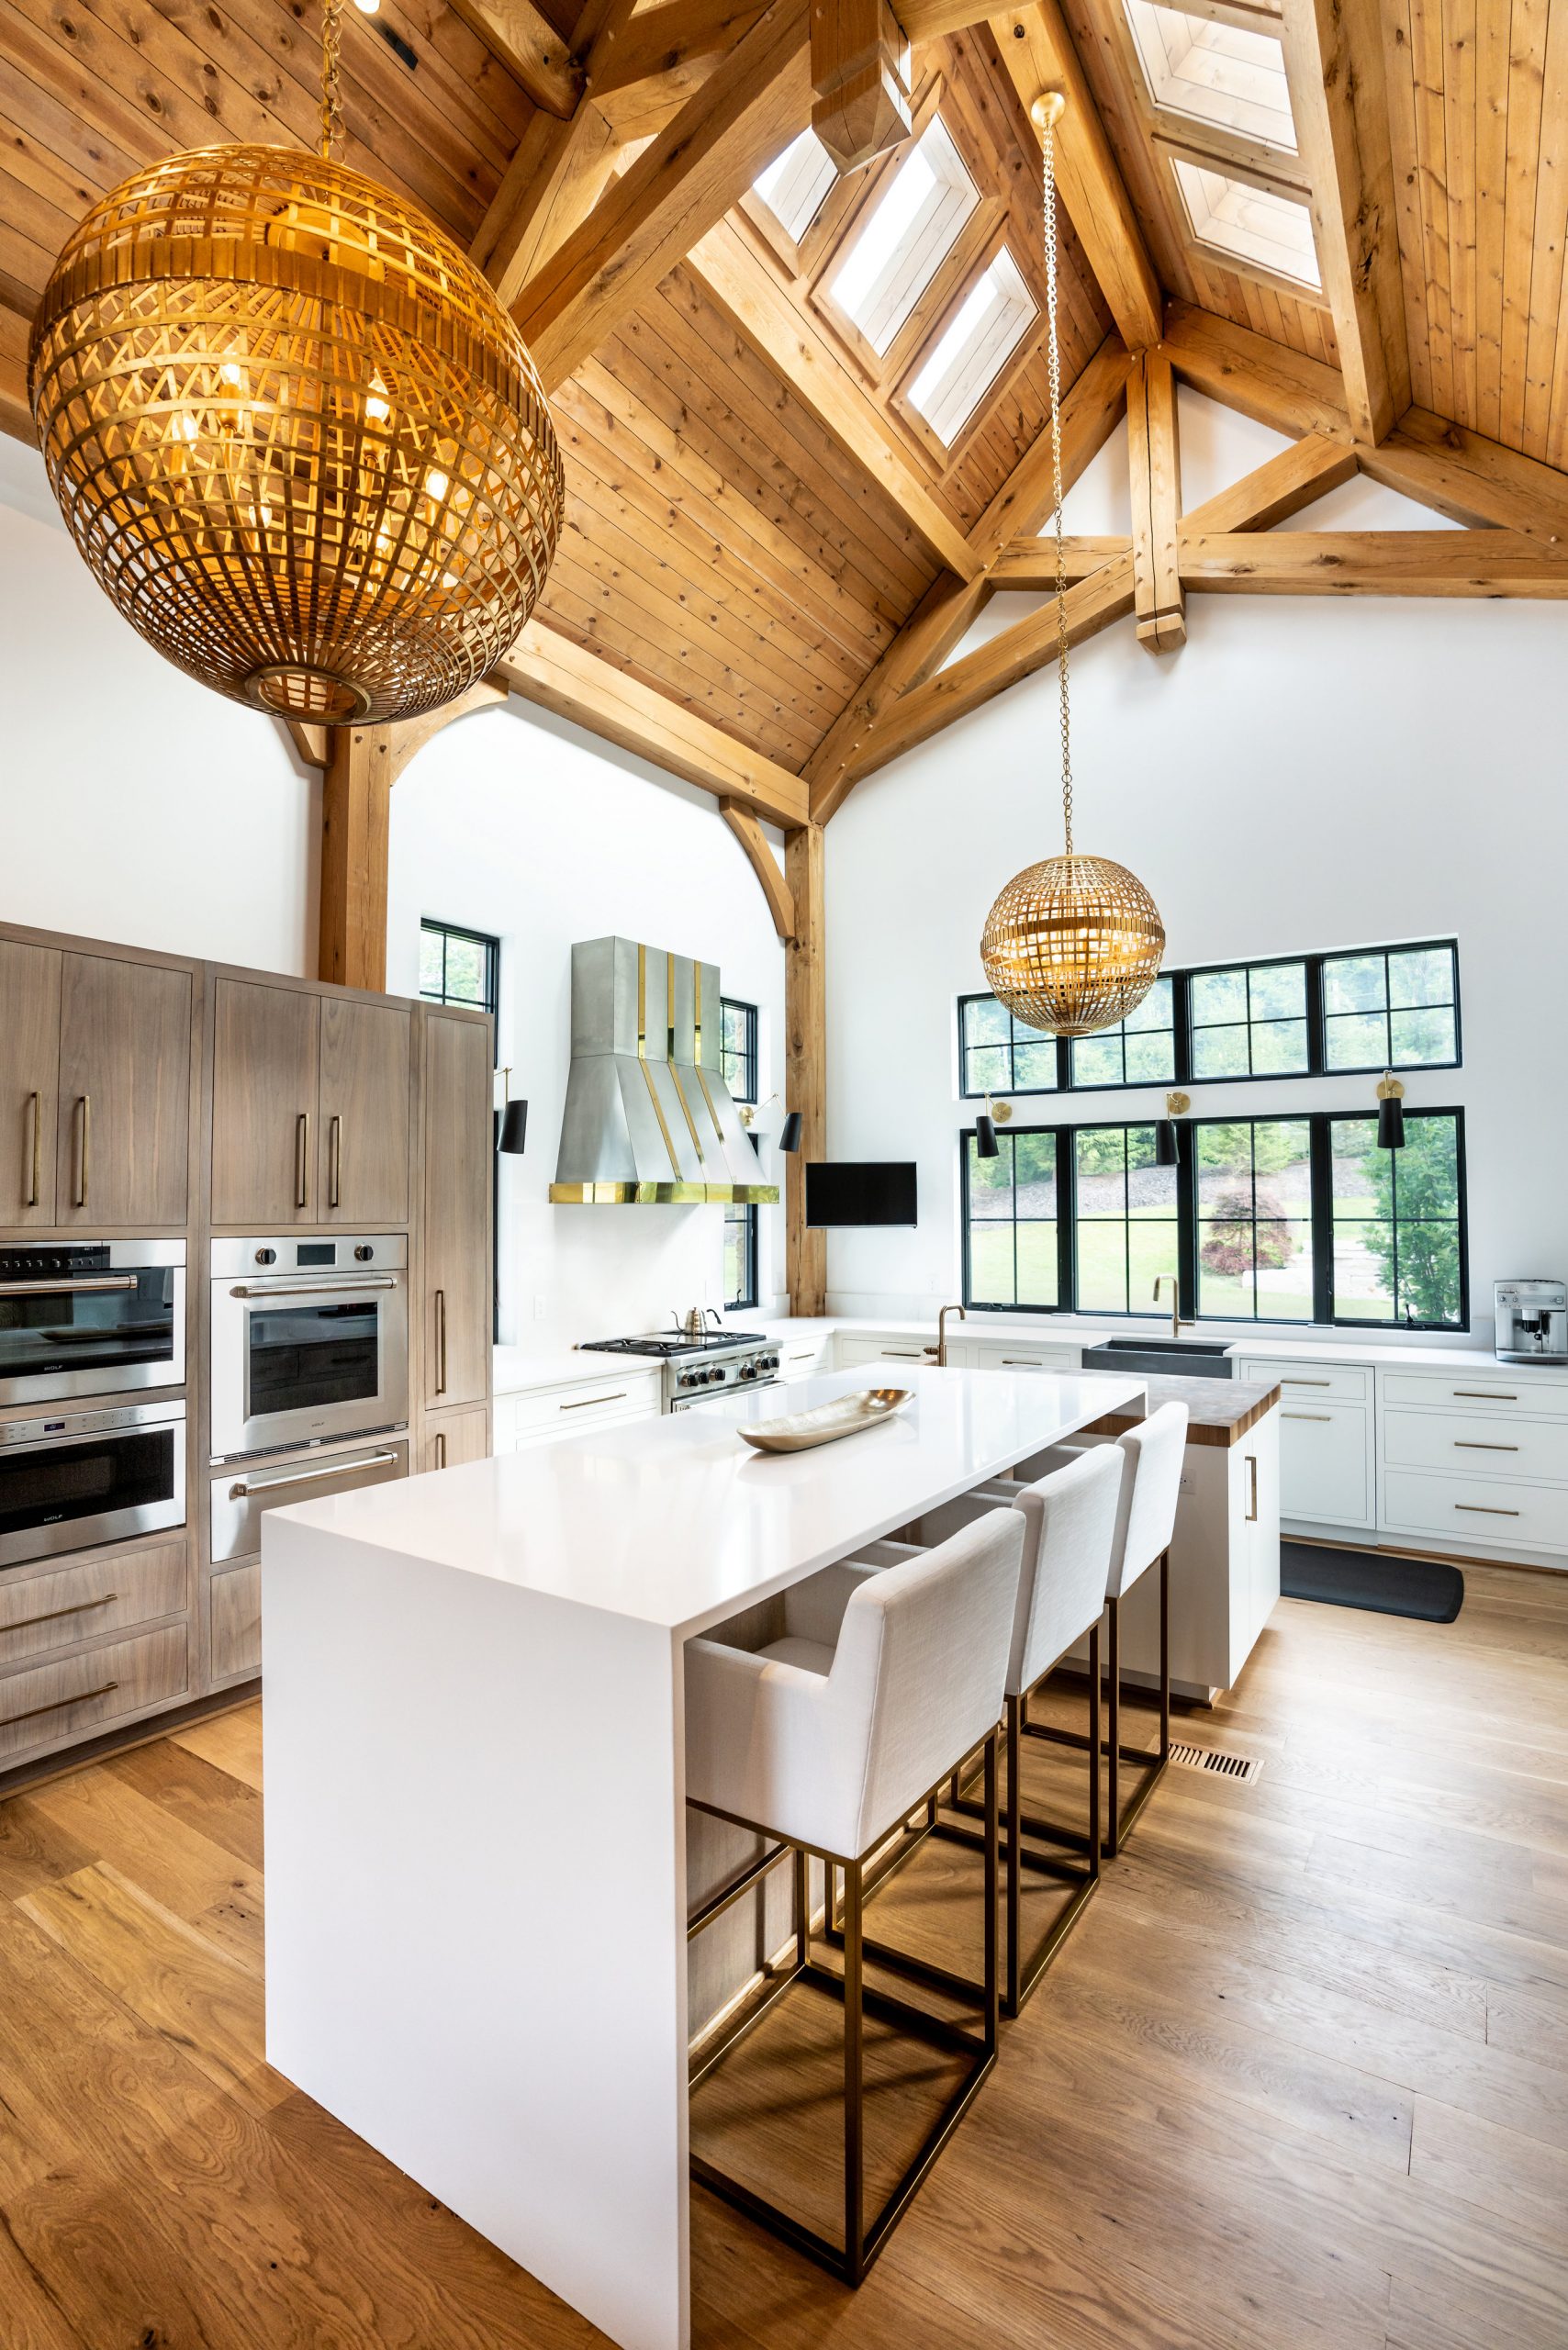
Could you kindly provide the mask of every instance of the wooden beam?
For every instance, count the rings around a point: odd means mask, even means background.
[[[810,12],[811,72],[813,89],[812,129],[841,173],[853,172],[909,138],[912,127],[909,87],[904,77],[905,45],[902,31],[886,0],[813,0]]]
[[[744,850],[761,888],[778,934],[787,940],[792,937],[795,927],[795,912],[792,895],[783,871],[774,856],[757,820],[740,801],[726,798],[720,802],[721,814]]]
[[[730,47],[761,15],[764,0],[662,0],[659,6],[642,8],[626,21],[589,76],[590,86],[600,97],[644,80],[678,73],[698,58]]]
[[[1137,632],[1138,641],[1156,655],[1178,647],[1185,639],[1184,606],[1177,556],[1177,538],[1181,502],[1179,441],[1175,385],[1170,360],[1162,350],[1134,352],[1127,380],[1128,453]]]
[[[1467,525],[1490,525],[1522,532],[1551,549],[1568,550],[1568,474],[1417,408],[1410,408],[1386,442],[1357,452],[1362,473]]]
[[[1182,529],[1180,551],[1182,576],[1193,591],[1285,595],[1350,595],[1568,599],[1568,556],[1552,556],[1532,537],[1505,530],[1409,532],[1209,533]]]
[[[1356,475],[1357,454],[1348,442],[1314,431],[1182,517],[1182,529],[1198,532],[1263,531],[1289,518]]]
[[[286,718],[283,722],[298,756],[305,764],[324,771],[330,764],[333,730],[322,725]]]
[[[813,413],[841,448],[881,487],[941,560],[962,577],[973,577],[981,567],[955,517],[932,490],[913,457],[905,453],[879,408],[856,379],[830,339],[794,301],[735,223],[725,220],[702,238],[689,255],[689,265],[740,334]]]
[[[1057,0],[1031,0],[1029,5],[990,18],[990,29],[1026,110],[1044,90],[1060,90],[1069,100],[1056,135],[1057,180],[1061,199],[1123,341],[1132,350],[1158,343],[1161,333],[1164,298],[1136,213],[1114,158],[1091,91]]]
[[[1054,592],[1057,585],[1057,546],[1055,537],[1049,534],[1016,539],[997,559],[987,577],[992,591],[1025,592]],[[1130,538],[1069,535],[1063,540],[1068,582],[1071,586],[1092,576],[1114,557],[1132,552]]]
[[[1350,422],[1338,371],[1246,329],[1174,300],[1167,305],[1163,342],[1177,376],[1206,395],[1284,433],[1299,435],[1315,430],[1332,438],[1350,439]]]
[[[454,701],[394,727],[391,779],[395,785],[418,752],[457,720],[479,711],[502,705],[509,699],[509,688],[497,678],[487,677],[477,681]]]
[[[914,45],[942,38],[988,21],[993,12],[993,6],[978,5],[978,0],[895,0],[895,12],[910,42]]]
[[[868,738],[856,759],[856,781],[927,739],[1057,658],[1058,616],[1054,599],[1046,607],[938,673],[895,702],[874,735]],[[1134,609],[1133,559],[1130,553],[1114,558],[1068,593],[1069,644],[1078,645]]]
[[[532,276],[512,307],[548,391],[564,380],[610,331],[617,320],[711,229],[810,119],[811,90],[806,42],[807,0],[776,0],[627,172],[609,185],[592,210]]]
[[[786,1109],[799,1112],[802,1122],[800,1150],[786,1156],[786,1283],[791,1315],[820,1315],[826,1312],[826,1234],[807,1227],[805,1220],[805,1172],[807,1162],[826,1157],[826,1015],[823,916],[823,832],[820,824],[807,823],[787,833],[786,875],[796,916],[786,951],[786,1042],[784,1094]]]
[[[802,771],[811,787],[813,821],[825,823],[847,797],[860,771],[858,762],[897,699],[935,673],[982,609],[991,592],[990,568],[998,563],[1014,532],[1031,532],[1052,507],[1052,436],[1047,423],[993,498],[969,538],[972,557],[988,568],[972,579],[941,575],[847,704]],[[1070,488],[1106,442],[1123,413],[1129,360],[1119,336],[1108,335],[1077,378],[1061,404],[1063,490]]]
[[[1383,54],[1383,28],[1379,0],[1284,0],[1282,32],[1300,153],[1309,174],[1312,215],[1324,289],[1331,309],[1350,428],[1359,442],[1375,442],[1385,437],[1412,397]]]
[[[581,75],[564,39],[530,0],[450,0],[454,12],[518,79],[536,106],[556,118],[570,118],[581,97]]]
[[[807,822],[807,787],[801,779],[676,701],[611,666],[535,619],[529,621],[514,645],[491,674],[513,691],[722,799],[729,797],[770,822],[789,828]]]
[[[385,990],[392,733],[388,727],[339,727],[331,730],[330,755],[323,780],[318,976],[322,981],[380,991]]]

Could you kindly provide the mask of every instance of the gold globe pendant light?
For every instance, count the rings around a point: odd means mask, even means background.
[[[1108,859],[1077,854],[1073,846],[1066,566],[1064,540],[1058,320],[1058,264],[1054,136],[1067,101],[1055,92],[1036,100],[1031,116],[1042,135],[1044,167],[1044,207],[1058,637],[1058,678],[1065,854],[1036,864],[1014,877],[997,897],[987,918],[980,950],[988,985],[1014,1015],[1034,1028],[1070,1036],[1087,1035],[1118,1023],[1144,998],[1158,975],[1164,946],[1164,925],[1150,893],[1127,868]]]
[[[118,610],[158,651],[207,686],[264,711],[327,724],[404,719],[457,698],[510,648],[537,599],[554,555],[565,510],[563,465],[542,386],[523,341],[479,271],[422,212],[337,161],[339,0],[324,0],[321,155],[242,143],[185,152],[133,174],[92,207],[57,259],[31,333],[28,393],[50,482],[77,547]]]

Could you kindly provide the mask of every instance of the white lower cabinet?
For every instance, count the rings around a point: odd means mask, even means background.
[[[1075,1345],[1051,1345],[1025,1340],[969,1338],[948,1345],[949,1361],[965,1368],[1004,1371],[1017,1374],[1073,1372],[1081,1367],[1081,1347]]]
[[[841,1337],[836,1340],[836,1361],[839,1368],[852,1368],[861,1364],[885,1360],[914,1364],[935,1360],[920,1342],[906,1338],[891,1337],[884,1340],[868,1337]]]
[[[834,1339],[829,1336],[780,1342],[778,1348],[778,1381],[788,1383],[812,1378],[834,1367]]]
[[[662,1408],[662,1373],[639,1368],[609,1376],[603,1380],[514,1393],[495,1400],[493,1442],[497,1452],[519,1450],[593,1427],[657,1416]]]
[[[1278,1441],[1281,1515],[1285,1521],[1369,1530],[1376,1526],[1376,1453],[1369,1373],[1358,1367],[1280,1365],[1265,1360],[1248,1358],[1236,1362],[1238,1379],[1280,1383],[1282,1392]]]

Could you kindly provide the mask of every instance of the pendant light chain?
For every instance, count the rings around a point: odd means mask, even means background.
[[[1054,154],[1055,117],[1049,109],[1041,127],[1043,148],[1043,210],[1047,304],[1047,374],[1051,418],[1054,520],[1056,544],[1059,715],[1065,854],[1070,858],[1073,849],[1069,667],[1070,647],[1067,611],[1067,572],[1064,534],[1059,354],[1058,325],[1058,249]]]
[[[336,144],[342,139],[342,128],[340,74],[341,0],[322,0],[322,75],[319,152],[322,159],[331,161]]]

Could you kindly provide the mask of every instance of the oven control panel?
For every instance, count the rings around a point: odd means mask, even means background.
[[[770,1378],[778,1369],[778,1356],[772,1352],[703,1363],[675,1372],[675,1386],[682,1393],[716,1390],[747,1384]]]
[[[265,1236],[244,1238],[215,1238],[212,1243],[211,1269],[214,1278],[241,1277],[254,1273],[270,1276],[323,1273],[345,1278],[366,1267],[378,1272],[404,1270],[409,1260],[406,1234],[353,1234],[330,1237]]]
[[[43,1247],[7,1247],[0,1249],[0,1283],[45,1278],[65,1278],[108,1270],[111,1259],[110,1245],[105,1242]]]

